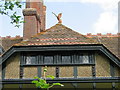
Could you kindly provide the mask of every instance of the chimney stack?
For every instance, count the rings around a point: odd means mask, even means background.
[[[34,35],[36,35],[42,31],[46,30],[45,29],[45,19],[46,15],[45,11],[46,13],[46,8],[43,4],[43,1],[41,0],[26,0],[26,9],[23,10],[24,20],[25,21],[24,26],[23,36],[23,40],[28,40],[29,39]]]

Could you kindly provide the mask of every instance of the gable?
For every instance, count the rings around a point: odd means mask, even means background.
[[[13,54],[16,52],[27,51],[61,51],[68,50],[66,51],[73,50],[83,50],[88,51],[86,50],[96,51],[100,51],[101,52],[106,56],[117,65],[120,67],[120,60],[106,48],[102,45],[101,45],[95,44],[97,45],[71,45],[57,46],[35,46],[37,47],[33,46],[28,46],[30,47],[26,46],[21,46],[23,47],[15,46],[13,47],[7,52],[3,55],[2,56],[3,59],[2,60],[1,64],[7,60],[7,58],[8,58]]]
[[[91,39],[87,37],[86,36],[74,31],[71,29],[61,24],[56,24],[55,26],[51,27],[52,28],[46,30],[46,31],[39,33],[36,35],[32,37],[30,37],[32,38],[26,41],[24,41],[15,45],[16,46],[29,46],[34,45],[32,46],[43,45],[67,45],[82,44],[95,44],[98,42],[95,40]]]

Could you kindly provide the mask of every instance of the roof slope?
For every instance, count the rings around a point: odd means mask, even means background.
[[[120,52],[119,54],[120,50],[119,48],[120,48],[119,44],[120,46],[119,38],[120,40],[120,37],[101,37],[103,38],[99,38],[99,39],[103,45],[107,47],[111,52],[120,58]]]
[[[39,45],[66,45],[81,44],[95,44],[97,43],[96,40],[94,40],[90,38],[86,37],[86,36],[74,31],[71,29],[61,24],[56,24],[55,26],[51,27],[52,28],[46,30],[46,31],[40,33],[32,37],[27,41],[23,41],[20,43],[14,45],[17,46],[24,46]]]
[[[113,35],[115,36],[109,35],[89,35],[91,36],[87,36],[89,37],[93,39],[94,39],[98,40],[99,44],[102,44],[108,49],[115,55],[120,58],[120,35]]]
[[[13,38],[3,37],[5,38],[0,38],[0,44],[3,48],[5,51],[6,51],[15,44],[18,43],[19,43],[23,40],[22,37],[17,37]]]

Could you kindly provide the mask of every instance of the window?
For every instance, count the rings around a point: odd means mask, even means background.
[[[52,65],[55,64],[53,65],[62,64],[60,65],[64,64],[62,65],[66,64],[64,65],[70,64],[68,65],[74,64],[72,65],[76,64],[80,65],[78,64],[94,64],[94,55],[89,53],[84,53],[80,52],[74,53],[64,53],[64,55],[61,51],[61,53],[57,52],[59,53],[53,53],[55,54],[51,53],[53,54],[47,53],[41,53],[41,54],[39,53],[35,54],[35,53],[33,54],[29,53],[31,54],[27,54],[22,57],[23,59],[21,60],[21,64],[32,65],[36,65],[34,64],[39,65],[46,65],[50,64],[48,65]]]
[[[53,56],[44,56],[44,64],[53,64]]]
[[[36,64],[36,57],[34,56],[26,56],[26,64]]]
[[[86,64],[90,63],[90,55],[88,54],[81,54],[77,56],[79,57],[78,58],[77,63],[81,63]]]
[[[89,56],[86,54],[84,54],[82,59],[82,63],[89,63]]]
[[[62,64],[70,64],[71,62],[71,56],[64,56],[60,57],[62,58]]]

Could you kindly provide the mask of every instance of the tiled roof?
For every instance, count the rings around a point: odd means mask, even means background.
[[[90,38],[86,37],[86,36],[74,31],[71,29],[61,24],[56,24],[55,26],[51,27],[52,28],[46,30],[46,31],[40,33],[32,37],[30,37],[32,38],[26,41],[22,41],[21,43],[15,44],[15,46],[24,46],[39,45],[65,45],[80,44],[95,44],[97,43],[96,40],[94,40]]]
[[[15,44],[18,43],[19,43],[23,40],[22,37],[13,37],[15,38],[8,36],[10,37],[6,36],[8,37],[0,37],[0,44],[3,48],[5,51],[6,51]]]
[[[120,35],[118,34],[114,35],[88,35],[90,36],[86,35],[87,36],[94,39],[98,40],[99,43],[102,44],[108,49],[115,55],[120,58]]]
[[[36,35],[32,37],[30,37],[32,38],[26,41],[23,41],[21,37],[19,38],[10,38],[12,37],[2,38],[2,39],[0,43],[2,43],[2,45],[6,52],[6,50],[7,50],[14,45],[15,46],[31,46],[48,45],[66,45],[83,44],[103,44],[107,48],[115,55],[120,58],[120,35],[118,34],[114,35],[108,34],[110,35],[101,35],[103,34],[94,35],[88,34],[90,35],[83,35],[61,24],[57,24],[43,32],[39,33]]]
[[[120,43],[119,41],[120,37],[101,37],[103,38],[99,38],[99,39],[101,43],[102,44],[106,46],[112,53],[120,58],[120,52],[119,54],[120,50],[119,51],[120,45],[119,47]]]

